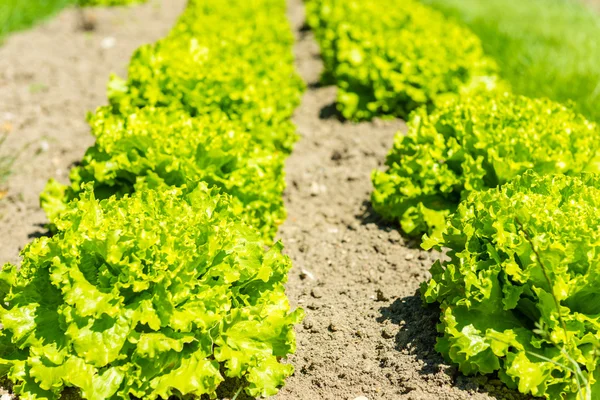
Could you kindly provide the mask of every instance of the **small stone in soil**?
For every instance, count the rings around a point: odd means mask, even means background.
[[[323,296],[322,292],[320,288],[313,288],[311,292],[312,297],[316,298],[318,299],[323,297]]]
[[[335,150],[332,152],[331,159],[333,161],[338,161],[342,159],[343,157],[341,152],[337,150]]]
[[[299,277],[303,280],[307,279],[307,278],[311,280],[315,280],[315,278],[313,274],[309,271],[305,269],[303,269],[300,274]]]
[[[44,152],[48,151],[50,147],[48,142],[44,140],[40,142],[38,152]]]
[[[383,291],[381,289],[377,289],[376,294],[376,301],[389,301],[389,296],[385,295]]]
[[[381,332],[382,337],[386,339],[391,339],[395,336],[394,335],[393,331],[389,328],[383,328]]]

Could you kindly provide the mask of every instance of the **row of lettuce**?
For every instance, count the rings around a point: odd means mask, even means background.
[[[417,1],[369,0],[308,0],[308,20],[321,47],[325,66],[323,81],[338,84],[338,109],[344,117],[357,121],[379,116],[409,117],[407,135],[399,133],[386,161],[386,170],[373,172],[373,208],[387,220],[397,222],[408,236],[424,235],[423,248],[447,249],[447,258],[432,265],[432,278],[421,286],[423,299],[428,303],[439,303],[441,310],[440,335],[436,349],[465,373],[495,373],[505,384],[527,394],[554,399],[591,399],[600,394],[600,369],[597,364],[600,353],[600,213],[600,179],[594,174],[600,171],[600,129],[570,107],[544,99],[534,99],[512,94],[509,85],[497,77],[498,66],[484,54],[480,40],[467,29]]]
[[[305,86],[296,73],[292,51],[293,37],[285,16],[286,6],[284,0],[192,0],[166,39],[139,48],[131,59],[126,80],[112,76],[109,85],[109,104],[88,116],[96,142],[71,172],[69,186],[50,181],[41,199],[56,235],[35,240],[22,251],[22,266],[5,265],[0,274],[0,358],[1,372],[14,383],[14,392],[24,399],[58,399],[67,387],[87,399],[114,399],[233,395],[243,390],[252,397],[275,395],[294,368],[280,361],[295,350],[294,325],[302,319],[302,310],[291,311],[284,289],[291,261],[282,254],[282,244],[273,240],[278,226],[286,216],[281,195],[284,188],[283,163],[297,137],[290,118],[300,99]]]

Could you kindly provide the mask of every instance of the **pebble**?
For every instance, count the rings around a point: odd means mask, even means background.
[[[386,295],[381,289],[377,289],[376,294],[376,301],[389,301],[389,296]]]
[[[381,332],[382,337],[386,339],[390,339],[394,338],[394,332],[389,328],[383,328]]]
[[[357,397],[353,400],[370,400],[365,396],[358,396],[360,397]]]
[[[338,161],[342,159],[343,157],[342,153],[340,151],[336,150],[332,151],[331,160],[336,161]]]
[[[44,140],[40,142],[39,147],[39,152],[45,152],[49,150],[50,146],[48,142]]]
[[[313,274],[309,271],[305,269],[303,269],[299,275],[302,280],[306,279],[307,278],[311,280],[315,280],[315,278]]]
[[[320,195],[318,194],[326,193],[327,191],[327,187],[324,185],[320,184],[316,182],[313,182],[310,187],[310,195],[314,197]]]
[[[15,114],[9,112],[5,112],[4,114],[3,112],[3,119],[5,119],[7,121],[13,121],[15,118]]]
[[[314,298],[318,299],[323,297],[323,294],[320,288],[314,288],[311,290],[311,294]]]
[[[106,50],[114,47],[116,43],[116,39],[113,37],[109,37],[106,37],[102,40],[100,45],[101,47],[102,48]]]

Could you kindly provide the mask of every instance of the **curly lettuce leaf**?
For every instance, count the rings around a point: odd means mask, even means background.
[[[169,110],[162,108],[144,108],[126,117],[112,114],[108,108],[100,108],[90,119],[93,133],[96,137],[96,144],[88,149],[81,163],[70,171],[71,185],[63,188],[54,181],[50,181],[40,200],[52,223],[69,202],[79,197],[86,183],[93,183],[95,194],[100,199],[132,193],[141,181],[154,188],[164,184],[176,187],[204,182],[232,195],[234,206],[247,223],[262,232],[266,240],[272,241],[278,226],[286,219],[282,196],[285,185],[283,174],[283,154],[265,149],[252,141],[252,133],[248,132],[235,123],[217,114],[211,116],[191,118],[185,112]]]
[[[458,101],[446,102],[430,113],[422,109],[413,114],[407,135],[397,134],[394,145],[386,160],[386,171],[373,171],[372,178],[375,189],[372,195],[373,209],[387,220],[398,222],[405,233],[416,236],[426,233],[430,236],[439,235],[445,224],[445,220],[470,193],[502,185],[529,169],[541,174],[574,174],[599,171],[599,156],[598,127],[568,107],[545,99],[532,99],[499,91],[492,91],[464,97]]]
[[[489,84],[493,87],[497,80],[495,63],[484,55],[480,40],[472,32],[447,18],[437,11],[414,0],[368,0],[358,1],[336,0],[309,0],[307,4],[308,23],[313,29],[320,46],[325,66],[324,81],[338,85],[338,109],[346,119],[367,120],[384,114],[406,118],[410,112],[422,106],[432,106],[439,97],[460,93],[464,87],[477,86]]]
[[[278,243],[265,252],[263,242],[255,231],[241,222],[231,206],[231,199],[202,183],[192,189],[167,187],[160,190],[141,188],[130,196],[98,200],[94,197],[93,184],[89,183],[57,222],[58,232],[54,237],[36,240],[24,249],[22,267],[5,266],[0,277],[3,300],[0,310],[0,322],[4,327],[0,336],[1,360],[15,386],[15,393],[24,398],[57,399],[65,387],[77,388],[86,399],[127,398],[131,396],[153,399],[186,394],[214,396],[217,387],[227,376],[244,379],[247,393],[257,396],[275,394],[294,368],[278,361],[296,350],[293,326],[303,318],[301,310],[291,311],[283,289],[291,263]]]
[[[448,260],[436,262],[431,270],[432,278],[420,288],[426,303],[439,303],[442,311],[438,328],[441,335],[435,348],[467,374],[496,372],[504,382],[524,393],[551,399],[580,399],[580,394],[598,397],[598,352],[600,344],[600,295],[597,289],[600,284],[600,212],[600,178],[594,174],[584,173],[576,176],[556,175],[542,175],[529,171],[500,188],[472,192],[448,220],[445,232],[433,247],[448,249]]]

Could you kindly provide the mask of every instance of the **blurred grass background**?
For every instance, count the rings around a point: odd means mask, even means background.
[[[9,33],[20,30],[29,28],[37,22],[51,16],[70,4],[74,3],[74,0],[0,0],[0,41]]]
[[[515,92],[533,97],[547,97],[560,102],[574,101],[578,110],[595,121],[600,121],[600,15],[576,0],[421,0],[424,2],[461,21],[473,30],[481,38],[485,51],[499,63],[502,77],[511,83]]]
[[[600,15],[593,12],[577,0],[421,0],[426,3],[459,20],[471,28],[482,40],[486,52],[500,63],[502,77],[511,83],[515,92],[534,97],[547,97],[560,102],[574,101],[578,110],[596,121],[600,121]],[[51,16],[76,0],[0,0],[0,41],[10,32],[28,28],[38,21]]]

